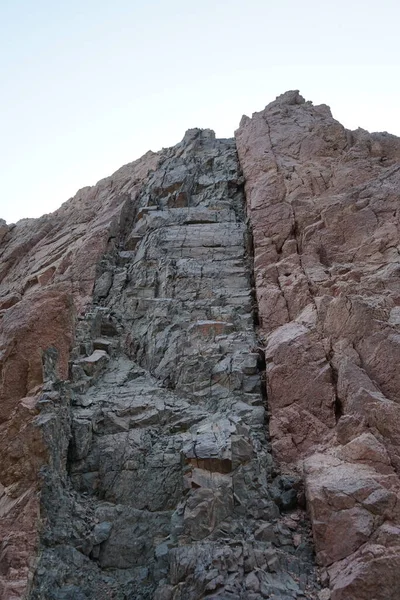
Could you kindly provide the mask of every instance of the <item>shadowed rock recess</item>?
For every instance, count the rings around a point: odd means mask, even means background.
[[[286,92],[259,114],[243,118],[234,140],[216,139],[212,130],[189,130],[178,146],[147,155],[79,193],[51,215],[0,226],[0,600],[260,600],[398,600],[400,583],[400,410],[400,317],[399,250],[400,140],[391,135],[347,131],[333,118],[327,105],[314,107],[296,92]]]

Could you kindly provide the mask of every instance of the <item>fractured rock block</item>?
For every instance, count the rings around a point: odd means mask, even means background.
[[[99,376],[102,371],[103,371],[109,360],[109,357],[106,351],[102,350],[96,350],[89,356],[81,359],[77,362],[83,369],[86,375],[94,377]]]

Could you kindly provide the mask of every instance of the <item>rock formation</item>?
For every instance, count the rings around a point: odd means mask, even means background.
[[[244,117],[234,139],[220,140],[209,130],[190,130],[176,147],[145,155],[91,188],[85,188],[53,214],[0,227],[0,363],[2,381],[0,415],[0,599],[4,600],[177,600],[224,599],[395,600],[400,582],[400,521],[399,504],[400,430],[398,361],[400,333],[399,238],[400,140],[391,135],[348,131],[332,118],[329,108],[305,102],[297,92],[288,92],[251,118]]]
[[[268,402],[273,453],[279,463],[303,472],[309,510],[312,522],[317,562],[328,568],[333,600],[381,600],[398,597],[400,557],[399,467],[400,329],[399,238],[400,140],[388,134],[370,134],[362,130],[349,132],[333,119],[327,105],[314,107],[296,92],[288,92],[250,119],[244,116],[236,137],[239,156],[246,181],[247,204],[254,237],[254,269],[260,320],[260,332],[265,348]]]

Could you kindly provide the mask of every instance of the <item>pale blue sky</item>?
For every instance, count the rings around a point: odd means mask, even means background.
[[[334,116],[347,127],[389,131],[400,136],[400,46],[399,42],[400,4],[399,0],[337,0],[333,1],[309,0],[229,0],[215,1],[165,0],[142,2],[135,0],[71,0],[64,2],[45,0],[0,0],[0,216],[11,222],[26,216],[37,216],[55,209],[84,185],[90,185],[150,149],[155,150],[177,143],[190,127],[211,127],[222,137],[232,136],[242,116],[260,110],[278,95],[289,89],[299,89],[306,99],[331,105]]]

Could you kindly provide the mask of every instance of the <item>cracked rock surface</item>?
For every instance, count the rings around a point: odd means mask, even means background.
[[[66,508],[52,509],[52,484],[48,485],[53,524],[48,528],[50,539],[45,543],[31,598],[69,598],[72,593],[95,599],[107,593],[113,598],[173,600],[212,598],[315,598],[319,589],[305,514],[297,505],[296,479],[277,475],[268,446],[257,340],[254,328],[254,301],[251,285],[250,241],[245,222],[243,184],[233,140],[216,140],[212,131],[189,130],[181,144],[162,153],[157,170],[150,174],[131,207],[131,225],[112,250],[103,256],[94,290],[94,305],[78,324],[72,364],[71,444],[69,450],[67,487],[80,508],[82,521],[71,549],[71,533],[64,533]],[[79,551],[79,570],[64,552]]]
[[[399,238],[400,140],[391,135],[347,131],[333,118],[327,105],[315,106],[289,91],[251,118],[244,117],[234,139],[218,140],[211,130],[190,130],[176,147],[148,154],[92,187],[82,189],[55,213],[9,225],[0,220],[0,600],[258,600],[263,598],[325,600],[397,600],[400,581],[400,484],[399,343],[400,335]]]
[[[303,474],[312,523],[318,563],[326,567],[331,579],[331,600],[397,599],[400,581],[399,458],[399,365],[400,336],[399,233],[400,139],[388,134],[346,130],[333,118],[327,105],[314,106],[295,91],[280,96],[262,112],[243,118],[235,139],[246,182],[246,200],[254,237],[254,268],[261,329],[265,350],[271,444],[279,463]]]
[[[51,313],[33,312],[29,330],[39,345],[22,367],[37,374],[34,388],[30,383],[14,393],[17,410],[29,403],[24,425],[35,432],[42,455],[32,471],[36,516],[27,528],[32,536],[31,551],[23,556],[3,542],[2,597],[41,600],[125,599],[190,600],[205,598],[255,599],[274,597],[282,599],[317,599],[320,588],[300,477],[280,474],[272,459],[267,430],[263,376],[264,362],[256,334],[257,315],[252,278],[251,237],[247,228],[242,178],[234,140],[216,140],[212,131],[190,130],[176,147],[151,154],[83,192],[59,210],[66,220],[55,214],[29,224],[34,230],[49,222],[44,239],[39,232],[32,247],[30,262],[22,252],[26,224],[17,225],[4,249],[9,266],[3,282],[7,293],[3,323],[18,309],[35,307],[36,298],[65,295],[70,311],[58,310],[70,324],[51,329]],[[48,317],[51,336],[40,339],[40,328]],[[11,351],[4,368],[21,368]],[[21,452],[20,465],[26,465],[32,444]],[[27,484],[27,473],[21,469],[18,481],[22,491]],[[16,524],[20,514],[9,504],[6,510]],[[46,268],[47,277],[32,276],[39,268]],[[16,502],[27,512],[22,494]],[[12,495],[10,487],[3,491],[4,500]],[[76,210],[82,202],[86,216]],[[75,220],[82,223],[79,236]]]
[[[117,232],[126,225],[125,206],[149,171],[157,165],[159,155],[149,153],[140,159],[121,168],[111,177],[103,180],[93,187],[84,188],[55,212],[37,219],[23,219],[13,226],[0,221],[0,452],[0,597],[9,600],[25,597],[30,588],[37,558],[42,515],[40,491],[42,480],[41,469],[53,460],[60,475],[65,468],[65,451],[69,442],[68,409],[57,400],[55,408],[60,414],[61,439],[46,438],[38,412],[52,397],[59,398],[59,391],[46,390],[48,401],[40,403],[44,382],[68,379],[70,353],[75,335],[76,316],[86,313],[90,304],[99,261],[108,247],[112,247]],[[59,418],[54,414],[45,417],[50,428]]]

